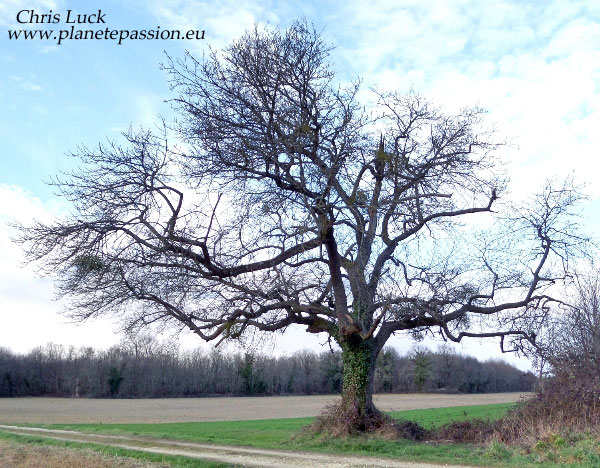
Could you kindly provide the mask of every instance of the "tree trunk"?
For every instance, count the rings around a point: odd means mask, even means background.
[[[337,421],[338,433],[368,432],[379,428],[384,422],[384,417],[373,404],[374,372],[377,353],[373,339],[366,340],[359,339],[342,343],[343,376],[342,399],[333,416]]]
[[[372,399],[375,363],[373,345],[372,340],[361,340],[357,343],[343,343],[342,348],[343,370],[342,406],[347,409],[353,409],[360,414],[369,414],[373,411],[374,407]]]
[[[312,426],[315,433],[336,437],[352,435],[371,432],[393,437],[407,437],[417,441],[423,437],[424,431],[417,425],[410,422],[408,428],[399,424],[388,416],[378,410],[373,403],[375,365],[380,349],[373,338],[364,340],[356,334],[345,337],[344,341],[338,341],[342,349],[343,369],[343,376],[342,399],[337,405],[330,407],[316,419]]]

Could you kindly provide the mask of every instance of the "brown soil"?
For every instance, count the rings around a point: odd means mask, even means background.
[[[170,399],[104,399],[26,398],[0,398],[0,423],[37,423],[42,424],[65,423],[142,423],[244,420],[317,416],[325,406],[335,404],[339,397],[332,395],[320,396],[186,398]],[[387,394],[375,395],[374,400],[377,407],[383,411],[387,411],[513,402],[526,395],[521,393],[502,393],[496,394],[458,395],[434,394]]]

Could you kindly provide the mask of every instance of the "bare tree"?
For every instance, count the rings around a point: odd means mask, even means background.
[[[593,268],[584,273],[580,271],[574,273],[572,289],[569,295],[568,304],[554,310],[545,326],[534,350],[534,354],[541,374],[545,365],[549,365],[549,370],[553,375],[576,376],[583,380],[591,380],[600,378],[600,281],[597,268]]]
[[[61,279],[60,292],[71,298],[73,316],[82,320],[102,314],[116,314],[128,329],[154,324],[187,327],[205,341],[242,338],[251,331],[276,332],[298,323],[312,333],[322,333],[341,347],[344,367],[341,410],[359,431],[369,429],[379,414],[372,402],[375,361],[384,344],[396,332],[435,333],[457,343],[466,337],[498,337],[503,345],[532,339],[553,300],[546,289],[563,276],[571,248],[580,241],[564,220],[579,194],[571,187],[547,188],[540,196],[511,211],[502,224],[489,224],[505,186],[492,133],[483,127],[483,110],[469,107],[448,116],[417,95],[376,92],[372,104],[359,101],[360,83],[338,85],[328,60],[331,48],[303,21],[284,31],[255,28],[223,51],[198,60],[190,55],[166,65],[177,98],[179,145],[173,146],[165,133],[129,132],[125,145],[103,144],[96,149],[80,148],[76,155],[82,168],[54,182],[74,206],[74,216],[50,224],[38,223],[23,229],[20,240],[30,258]],[[478,243],[471,239],[474,227],[461,221],[472,216],[487,224]]]

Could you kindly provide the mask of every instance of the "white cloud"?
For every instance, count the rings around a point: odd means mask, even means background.
[[[24,258],[19,246],[10,240],[18,235],[16,230],[8,224],[17,221],[27,225],[33,219],[48,221],[64,213],[65,207],[57,201],[44,202],[18,186],[12,185],[0,184],[0,272],[0,345],[19,352],[25,352],[38,345],[42,345],[50,341],[78,346],[93,346],[101,348],[107,347],[118,342],[118,336],[113,333],[115,326],[110,320],[98,320],[81,325],[70,324],[68,319],[60,314],[62,303],[54,300],[54,285],[52,279],[36,276],[34,266],[24,264]]]
[[[196,30],[206,30],[205,40],[191,42],[185,45],[193,51],[202,52],[207,50],[207,44],[218,50],[226,46],[234,39],[239,37],[257,21],[270,21],[275,24],[279,23],[279,19],[272,11],[267,9],[265,4],[257,1],[243,2],[228,0],[221,2],[206,2],[190,0],[179,0],[166,3],[159,0],[145,0],[147,10],[156,17],[163,29]]]
[[[576,179],[589,182],[593,196],[600,196],[600,186],[593,180],[599,167],[596,148],[600,146],[600,134],[592,129],[600,124],[600,19],[589,14],[585,2],[554,2],[530,3],[504,1],[447,3],[438,1],[398,2],[381,1],[375,3],[347,3],[340,16],[348,19],[332,33],[342,45],[338,48],[347,64],[364,77],[365,86],[376,85],[383,89],[406,90],[411,86],[444,108],[452,110],[465,105],[481,105],[490,111],[489,120],[495,123],[502,136],[519,146],[517,151],[507,148],[505,152],[511,161],[515,192],[533,191],[549,176],[567,174],[575,170]]]
[[[136,126],[141,126],[145,128],[153,128],[158,119],[160,107],[163,103],[163,99],[157,95],[151,94],[137,96],[134,100],[136,107],[136,115],[133,121],[136,122]]]
[[[26,90],[24,91],[40,92],[44,89],[39,85],[29,82],[23,82],[21,85],[21,89]]]
[[[565,25],[554,33],[544,51],[544,56],[551,59],[562,57],[568,57],[576,54],[591,53],[593,54],[598,52],[598,45],[600,42],[600,24],[592,21],[586,18],[577,18]]]
[[[30,76],[30,79],[27,79],[19,75],[10,75],[9,77],[11,81],[18,83],[20,89],[25,91],[38,92],[43,91],[43,87],[36,83],[37,79],[35,75]]]
[[[40,47],[39,48],[39,52],[43,54],[50,53],[57,53],[60,49],[61,48],[57,45],[44,45]]]

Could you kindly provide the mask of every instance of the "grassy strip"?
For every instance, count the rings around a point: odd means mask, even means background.
[[[365,437],[336,440],[316,438],[311,435],[298,435],[302,428],[313,422],[314,417],[300,418],[223,422],[202,422],[147,424],[86,424],[52,425],[51,428],[69,429],[90,432],[118,434],[130,434],[152,437],[229,445],[248,446],[262,448],[281,449],[381,456],[418,461],[460,464],[482,464],[481,449],[472,446],[452,444],[420,444],[407,441],[389,441]],[[426,427],[438,427],[449,422],[475,418],[495,420],[501,417],[513,404],[502,404],[439,408],[393,412],[392,416],[399,419],[409,419],[417,422]]]
[[[465,444],[431,444],[406,441],[390,441],[366,436],[342,439],[319,438],[313,435],[300,433],[301,428],[311,423],[315,418],[293,418],[288,419],[257,420],[247,421],[150,424],[66,424],[47,426],[54,428],[78,430],[88,432],[119,434],[132,434],[153,437],[252,447],[378,456],[414,461],[496,467],[551,468],[598,468],[600,464],[600,442],[592,436],[583,434],[570,436],[567,444],[559,437],[540,442],[526,451],[496,443],[481,447]],[[496,420],[503,416],[513,404],[501,404],[442,408],[393,412],[395,418],[412,420],[428,428],[438,427],[450,422],[472,419]]]
[[[452,422],[463,421],[478,419],[489,421],[496,421],[503,417],[515,404],[513,403],[502,403],[496,404],[464,406],[398,411],[389,413],[393,418],[413,421],[428,429],[437,428]]]
[[[334,453],[369,455],[376,455],[409,460],[439,463],[468,464],[491,467],[522,468],[597,468],[600,464],[600,442],[589,435],[580,434],[571,437],[568,445],[559,437],[555,436],[536,444],[530,452],[526,453],[494,442],[485,448],[466,445],[448,444],[433,445],[413,443],[405,441],[387,441],[379,439],[359,438],[333,441],[295,440],[300,443],[308,442],[310,446],[305,449]],[[140,460],[163,463],[175,468],[231,468],[237,466],[177,456],[160,455],[104,446],[98,444],[61,441],[34,436],[23,436],[0,432],[0,438],[22,444],[41,444],[78,449],[88,448],[103,454],[128,457]]]
[[[90,432],[98,432],[116,434],[131,434],[162,438],[185,440],[230,445],[249,446],[263,448],[290,448],[294,443],[290,441],[301,429],[314,421],[313,417],[299,418],[220,422],[199,422],[148,424],[64,424],[47,426],[52,428],[69,429]],[[389,414],[394,418],[412,420],[427,428],[439,427],[450,422],[472,419],[481,419],[494,421],[502,417],[513,405],[512,403],[439,408],[393,412]]]
[[[112,456],[127,457],[148,462],[159,463],[163,466],[167,465],[173,468],[235,468],[240,466],[225,463],[188,458],[183,456],[163,455],[113,447],[103,445],[94,443],[83,443],[59,440],[27,435],[20,435],[4,432],[0,430],[0,439],[17,444],[36,445],[47,445],[57,447],[67,448],[76,450],[89,449],[104,455]]]
[[[433,463],[442,465],[446,464],[512,468],[600,468],[600,441],[592,436],[584,434],[571,435],[569,444],[548,446],[544,443],[536,445],[530,449],[523,449],[494,442],[484,447],[467,444],[431,444],[406,441],[390,441],[365,437],[337,440],[299,439],[298,442],[307,445],[304,449],[313,451],[386,457],[419,462]],[[297,450],[301,448],[292,447]]]

